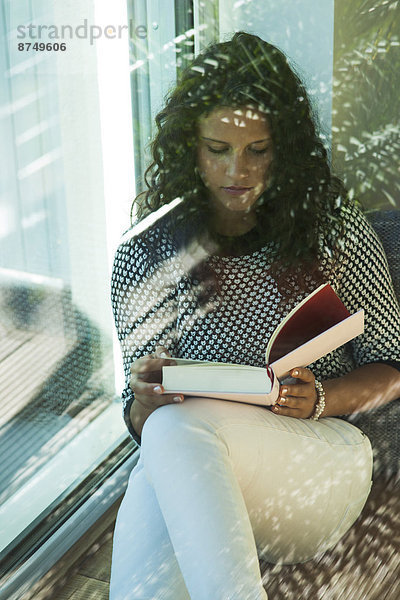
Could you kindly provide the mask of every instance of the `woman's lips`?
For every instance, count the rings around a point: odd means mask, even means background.
[[[223,190],[229,194],[234,196],[241,195],[245,193],[251,191],[252,187],[229,186],[230,187],[222,187]]]

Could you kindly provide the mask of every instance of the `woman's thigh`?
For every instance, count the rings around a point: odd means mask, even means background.
[[[203,423],[207,429],[212,428],[223,443],[228,453],[247,508],[259,553],[270,562],[302,562],[331,547],[340,539],[358,517],[367,498],[371,486],[372,454],[368,438],[359,430],[347,422],[336,418],[324,418],[319,421],[302,420],[276,415],[266,408],[239,403],[211,399],[189,398],[180,405],[161,408],[174,413],[178,421],[185,420],[189,423]]]

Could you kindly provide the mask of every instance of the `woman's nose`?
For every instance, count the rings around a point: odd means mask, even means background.
[[[239,153],[234,152],[229,158],[227,169],[227,174],[231,177],[240,179],[248,176],[249,170],[247,162],[246,157]]]

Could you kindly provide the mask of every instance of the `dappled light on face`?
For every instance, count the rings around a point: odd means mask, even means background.
[[[242,219],[253,213],[256,202],[268,186],[270,166],[273,154],[273,147],[271,133],[268,122],[261,113],[247,107],[232,108],[220,107],[199,119],[198,136],[197,165],[198,171],[207,190],[210,205],[215,213],[216,223],[220,220],[219,228],[251,229],[254,223]]]

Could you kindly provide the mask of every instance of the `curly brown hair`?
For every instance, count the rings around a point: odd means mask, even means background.
[[[341,181],[331,173],[327,152],[318,134],[312,109],[306,90],[299,77],[289,65],[287,58],[279,49],[254,35],[237,31],[230,41],[210,45],[185,69],[175,87],[167,96],[165,106],[156,117],[157,133],[151,145],[153,162],[146,171],[145,178],[148,189],[137,197],[134,203],[139,220],[178,197],[184,198],[179,213],[184,222],[205,222],[194,217],[207,212],[208,204],[206,190],[196,170],[197,124],[200,117],[221,106],[234,107],[251,106],[267,114],[273,138],[274,158],[271,167],[271,184],[258,200],[256,206],[258,241],[259,245],[270,243],[282,268],[291,270],[306,266],[308,272],[318,270],[317,265],[322,246],[333,256],[340,230],[340,206],[350,201]]]

